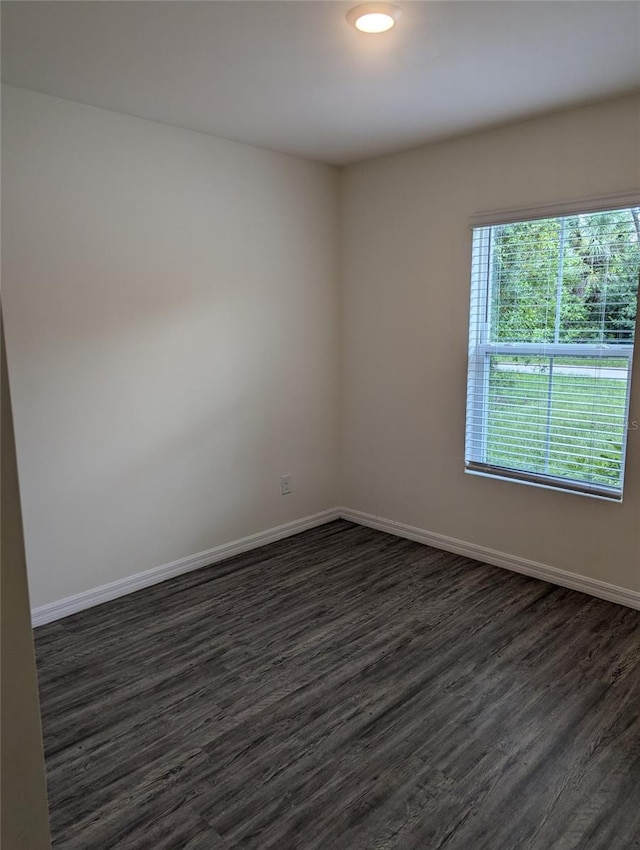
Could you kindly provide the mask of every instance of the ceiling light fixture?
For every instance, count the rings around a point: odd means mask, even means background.
[[[396,6],[390,3],[366,3],[355,7],[350,10],[347,15],[347,21],[360,31],[367,33],[380,33],[389,30],[394,26],[401,14],[401,10]]]

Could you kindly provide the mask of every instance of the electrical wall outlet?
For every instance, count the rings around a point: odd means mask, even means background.
[[[290,494],[292,491],[292,474],[287,474],[282,476],[281,477],[281,494],[284,495]]]

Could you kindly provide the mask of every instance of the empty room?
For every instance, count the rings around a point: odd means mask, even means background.
[[[20,2],[2,2],[2,850],[516,850],[629,850],[640,847],[640,359],[634,348],[640,263],[640,1],[524,2],[473,0],[357,4],[335,0]]]

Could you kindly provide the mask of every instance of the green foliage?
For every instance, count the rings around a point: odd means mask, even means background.
[[[640,210],[634,209],[509,224],[492,228],[492,261],[490,294],[493,341],[551,342],[632,343],[637,307],[638,280],[640,271]]]

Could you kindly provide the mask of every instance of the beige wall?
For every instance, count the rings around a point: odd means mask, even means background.
[[[4,332],[0,344],[1,423],[2,449],[1,484],[1,572],[0,577],[1,667],[1,769],[0,776],[1,810],[0,845],[7,850],[44,850],[50,846],[47,802],[38,694],[26,570],[10,399],[6,369]]]
[[[463,465],[470,243],[468,217],[478,211],[519,207],[626,191],[640,186],[640,100],[625,98],[348,167],[340,175],[329,167],[8,87],[3,100],[3,262],[7,331],[32,600],[38,606],[339,504],[636,590],[640,587],[640,430],[630,432],[625,500],[621,505],[465,475]],[[279,496],[279,476],[288,471],[294,475],[293,496]],[[635,381],[630,418],[640,422],[640,381]]]
[[[343,467],[343,503],[353,508],[640,591],[640,429],[629,433],[625,496],[623,505],[467,475],[463,471],[470,265],[469,217],[476,212],[552,203],[640,188],[640,100],[635,97],[568,112],[350,167],[342,175],[344,270],[342,311],[344,355],[342,406],[344,419]],[[636,357],[637,377],[633,388],[630,419],[640,421],[640,357]]]
[[[338,179],[335,168],[5,86],[3,93],[3,282],[5,318],[32,605],[39,606],[334,506],[336,494],[338,351],[337,227]],[[293,494],[280,496],[280,474],[293,474]]]

